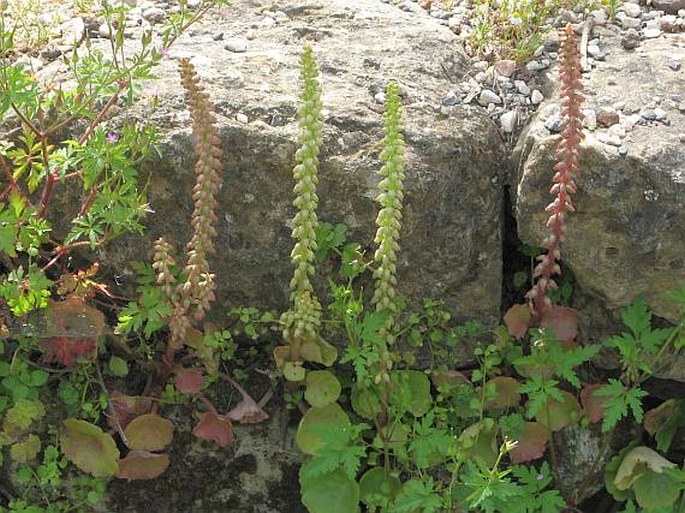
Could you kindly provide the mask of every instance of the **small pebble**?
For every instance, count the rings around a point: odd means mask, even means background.
[[[654,110],[655,109],[642,109],[640,112],[640,116],[646,120],[651,121],[657,120],[656,119],[656,114]]]
[[[627,2],[623,4],[623,8],[626,15],[632,18],[639,18],[642,13],[642,9],[639,4]]]
[[[550,132],[557,133],[561,132],[562,124],[562,118],[560,113],[555,113],[547,118],[545,122],[545,126]]]
[[[661,108],[656,107],[654,110],[655,119],[658,121],[663,121],[667,120],[667,112]]]
[[[461,102],[459,96],[454,92],[456,91],[450,90],[445,96],[442,101],[442,105],[447,106],[452,106],[457,104]]]
[[[530,88],[524,81],[520,80],[516,80],[514,83],[517,90],[519,94],[521,94],[525,96],[529,96],[531,94],[531,90]]]
[[[247,39],[239,38],[234,38],[229,40],[228,40],[224,46],[225,49],[231,52],[236,53],[243,53],[247,51],[248,43]]]
[[[145,9],[142,13],[142,18],[154,24],[163,22],[166,16],[165,10],[158,7],[152,7]]]
[[[590,129],[595,129],[597,125],[596,114],[594,109],[585,109],[582,111],[584,118],[584,126]]]
[[[481,105],[494,104],[498,104],[502,103],[502,98],[493,91],[489,89],[483,89],[479,96],[479,102]]]
[[[500,117],[500,122],[502,129],[505,133],[511,133],[515,130],[517,122],[517,115],[515,110],[514,110],[503,113]]]
[[[614,110],[610,108],[602,107],[596,112],[596,116],[597,126],[604,128],[608,128],[618,123],[619,121],[619,114]]]
[[[386,103],[385,102],[385,93],[383,92],[379,92],[374,95],[374,99],[377,103],[382,104]]]
[[[240,113],[236,114],[235,118],[239,123],[243,124],[247,124],[249,121],[249,119],[247,115],[243,113]]]
[[[619,155],[624,156],[626,156],[628,152],[628,148],[624,145],[620,145],[622,146],[619,146],[618,151]]]
[[[544,101],[544,97],[542,93],[537,89],[536,89],[532,91],[531,98],[531,103],[535,105],[538,105]]]
[[[633,28],[629,28],[624,34],[621,40],[621,44],[624,49],[633,49],[637,48],[640,44],[640,36],[638,32]]]
[[[643,31],[643,35],[645,39],[651,39],[658,38],[662,33],[662,31],[658,28],[648,28]]]

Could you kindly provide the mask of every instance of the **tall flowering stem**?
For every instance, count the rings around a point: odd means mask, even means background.
[[[209,266],[208,255],[216,251],[212,242],[216,234],[215,226],[218,219],[216,212],[217,204],[216,196],[221,186],[222,152],[219,138],[214,125],[216,121],[213,112],[213,107],[208,95],[200,84],[200,80],[188,59],[179,59],[179,66],[182,85],[186,93],[186,100],[189,107],[193,132],[196,141],[195,148],[197,159],[195,168],[196,182],[192,192],[194,203],[194,209],[191,220],[192,230],[191,240],[187,244],[187,262],[183,272],[185,280],[179,283],[172,282],[170,270],[174,262],[171,256],[171,245],[161,239],[155,243],[155,261],[154,266],[158,274],[158,283],[164,287],[174,308],[170,323],[171,336],[166,357],[171,364],[175,352],[183,346],[185,335],[193,319],[197,321],[202,320],[215,297],[215,282]]]
[[[318,222],[316,211],[319,199],[316,190],[318,182],[318,159],[322,138],[322,112],[321,87],[317,77],[319,73],[311,45],[306,44],[300,60],[302,87],[300,97],[301,105],[298,111],[301,131],[298,140],[300,147],[296,153],[296,165],[293,170],[295,199],[293,203],[297,211],[293,221],[292,238],[297,240],[290,256],[295,268],[290,284],[292,308],[281,316],[284,327],[284,339],[290,346],[290,361],[299,362],[301,358],[300,352],[302,345],[309,342],[317,343],[319,339],[318,333],[321,322],[321,306],[315,295],[310,279],[315,274],[314,255],[317,248],[316,233]]]
[[[380,208],[376,220],[377,229],[374,241],[378,246],[373,258],[377,266],[374,272],[375,290],[372,301],[377,311],[387,311],[391,313],[386,324],[386,333],[394,323],[394,316],[398,310],[396,285],[397,281],[396,274],[401,222],[402,218],[403,182],[405,178],[404,165],[404,155],[405,145],[402,133],[402,112],[398,84],[391,83],[387,86],[384,117],[384,135],[380,157],[384,164],[379,173],[382,178],[379,184],[380,195],[376,198]],[[387,340],[392,341],[389,335]]]
[[[558,286],[553,277],[561,273],[559,262],[561,258],[561,247],[566,231],[566,214],[575,211],[571,196],[577,189],[574,177],[580,170],[580,144],[583,139],[581,106],[584,99],[582,91],[580,54],[577,47],[575,34],[569,23],[562,32],[562,41],[559,53],[560,65],[562,120],[562,138],[557,148],[557,162],[554,166],[553,186],[550,191],[556,198],[544,209],[551,214],[546,224],[549,230],[549,234],[542,244],[547,250],[546,254],[539,257],[533,275],[536,281],[532,289],[527,294],[534,315],[539,316],[553,304],[547,294]]]

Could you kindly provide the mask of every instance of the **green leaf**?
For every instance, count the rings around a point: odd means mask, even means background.
[[[374,467],[365,472],[359,481],[361,501],[371,507],[376,506],[385,508],[393,501],[401,487],[401,483],[399,479],[392,474],[387,474],[384,468],[380,467]]]
[[[329,371],[323,370],[321,371],[312,371],[307,374],[306,381],[305,398],[310,405],[317,407],[323,407],[337,400],[341,392],[341,385],[337,378]]]
[[[394,503],[389,509],[389,513],[434,513],[440,510],[443,504],[442,498],[436,492],[434,483],[432,477],[425,480],[411,479],[404,483]]]
[[[123,377],[128,375],[129,370],[127,362],[123,359],[117,356],[112,355],[108,363],[108,369],[110,373],[114,376],[119,377]]]
[[[642,421],[643,415],[642,398],[648,395],[647,392],[638,387],[626,389],[622,382],[611,377],[608,384],[595,391],[594,395],[607,398],[604,404],[604,418],[602,424],[602,431],[606,432],[614,428],[621,419],[628,416],[629,407],[638,423]]]
[[[632,486],[637,503],[643,508],[648,511],[656,510],[664,508],[671,512],[674,504],[680,495],[682,486],[666,474],[648,470],[634,481]]]
[[[10,449],[10,453],[12,460],[18,463],[25,463],[35,458],[39,452],[41,447],[40,439],[35,434],[29,434],[25,440],[13,444]]]
[[[125,434],[128,442],[128,446],[131,450],[148,451],[158,451],[163,449],[172,442],[174,428],[172,422],[156,414],[144,414],[133,419],[127,426],[125,430]]]
[[[351,424],[348,416],[337,403],[332,403],[320,408],[314,407],[310,408],[300,421],[296,437],[296,443],[302,452],[309,455],[316,455],[327,445],[327,441],[321,434],[321,428],[328,428],[341,431],[350,428]]]
[[[300,482],[302,501],[310,513],[359,513],[359,506],[360,492],[358,483],[348,477],[344,471],[336,470],[323,474],[319,474],[313,477],[305,477],[300,471]]]
[[[422,416],[430,410],[433,404],[433,400],[430,391],[430,382],[426,374],[420,371],[408,370],[392,371],[390,376],[393,387],[390,397],[389,403],[401,410],[407,411],[418,417]]]
[[[114,440],[110,435],[105,433],[98,427],[85,421],[77,419],[68,419],[63,422],[65,430],[61,439],[62,450],[66,457],[80,469],[97,477],[107,477],[115,475],[118,471],[119,451]]]
[[[634,483],[637,479],[648,471],[652,471],[656,473],[662,473],[665,469],[676,468],[676,464],[668,460],[652,449],[645,446],[639,446],[633,448],[625,454],[617,470],[614,480],[614,484],[618,490],[626,490],[632,487]]]

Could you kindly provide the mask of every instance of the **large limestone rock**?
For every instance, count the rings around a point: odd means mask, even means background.
[[[657,315],[673,320],[678,316],[675,306],[664,299],[663,294],[685,282],[685,173],[681,165],[685,157],[685,144],[681,143],[685,128],[685,115],[676,108],[685,93],[683,73],[667,66],[666,59],[682,59],[685,49],[673,45],[669,36],[656,40],[645,40],[641,52],[627,52],[614,45],[607,62],[584,76],[587,99],[586,108],[619,107],[620,125],[588,134],[582,149],[582,170],[577,179],[579,189],[573,200],[578,212],[570,217],[563,258],[572,270],[579,288],[584,292],[599,299],[609,310],[624,307],[641,293]],[[546,216],[543,210],[552,198],[547,192],[551,183],[554,149],[559,139],[544,126],[558,105],[547,105],[537,113],[528,130],[520,139],[515,155],[517,165],[513,187],[519,233],[524,242],[536,245],[543,239]],[[662,98],[661,107],[667,114],[666,122],[648,121],[638,114],[655,102],[655,98]],[[628,154],[621,156],[617,147],[599,141],[607,135],[620,132],[620,126],[628,131],[622,142]],[[638,123],[630,130],[631,121]]]
[[[481,107],[465,106],[441,107],[441,100],[468,69],[453,34],[431,17],[406,13],[375,0],[293,2],[280,6],[288,18],[275,25],[263,24],[264,17],[251,1],[238,0],[176,44],[151,87],[160,98],[160,106],[150,119],[163,130],[159,158],[148,164],[150,203],[156,213],[148,218],[149,240],[162,235],[177,241],[182,248],[189,236],[194,158],[189,120],[182,98],[174,57],[190,57],[217,108],[219,129],[224,151],[224,186],[219,199],[218,254],[212,261],[220,288],[217,310],[244,304],[282,308],[286,306],[291,267],[292,170],[298,130],[296,115],[299,86],[298,60],[304,41],[312,41],[320,66],[324,93],[325,123],[320,175],[320,220],[348,224],[352,240],[359,240],[367,250],[372,250],[380,150],[382,107],[377,96],[391,78],[401,84],[406,121],[407,163],[406,203],[399,270],[401,290],[414,305],[424,297],[441,298],[461,319],[476,318],[486,323],[499,322],[500,306],[504,147],[496,129]],[[103,259],[119,271],[127,269],[132,259],[149,257],[149,241],[129,239],[108,247]],[[225,33],[225,41],[216,41],[218,32]],[[142,106],[140,116],[150,116]]]

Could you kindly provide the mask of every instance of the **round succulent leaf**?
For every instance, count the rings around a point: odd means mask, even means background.
[[[554,432],[559,431],[579,418],[581,411],[580,405],[574,395],[565,391],[561,391],[562,400],[558,400],[550,397],[545,404],[535,415],[536,420],[547,427]]]
[[[580,398],[583,409],[583,413],[589,418],[592,423],[596,423],[602,420],[604,413],[604,406],[606,398],[598,395],[595,392],[604,386],[601,384],[590,384],[585,386],[584,386],[580,393]]]
[[[546,444],[549,440],[551,436],[551,431],[545,426],[537,422],[525,422],[519,435],[516,440],[517,444],[509,453],[512,463],[516,464],[526,462],[540,458],[544,455]]]
[[[360,500],[370,507],[379,507],[385,504],[391,503],[401,487],[401,482],[395,475],[386,475],[386,470],[382,467],[374,467],[365,472],[359,481],[360,495]]]
[[[131,450],[156,451],[162,450],[172,442],[174,428],[172,422],[156,414],[149,413],[135,418],[129,423],[124,432],[127,438],[128,446]]]
[[[156,478],[164,472],[169,466],[170,460],[168,454],[159,454],[146,451],[130,451],[127,456],[119,461],[119,471],[116,477],[129,480],[147,480]]]
[[[466,428],[459,437],[460,451],[465,452],[465,459],[474,459],[478,460],[487,467],[492,467],[496,461],[498,456],[497,434],[498,430],[495,421],[489,418],[486,418]]]
[[[67,419],[63,422],[64,430],[61,439],[61,448],[66,457],[80,469],[97,477],[109,477],[115,475],[118,471],[119,451],[113,438],[97,426],[79,419]]]
[[[653,437],[674,413],[677,403],[676,399],[668,399],[657,407],[645,412],[643,424],[646,431]]]
[[[320,371],[312,371],[307,374],[306,383],[305,398],[310,405],[317,407],[323,407],[337,400],[341,392],[341,386],[336,376],[329,371],[322,370]]]
[[[545,309],[542,314],[540,322],[540,327],[551,329],[558,341],[566,342],[574,340],[578,333],[579,317],[578,311],[572,308],[555,305],[551,308]]]
[[[351,400],[351,404],[354,411],[363,418],[370,420],[375,419],[380,413],[381,409],[380,402],[380,398],[377,391],[371,388],[360,388],[357,383],[352,386]]]
[[[401,451],[405,450],[406,443],[409,438],[410,428],[401,422],[397,421],[389,426],[382,427],[373,439],[372,445],[380,450],[386,446],[393,451]]]
[[[514,378],[505,376],[498,376],[489,380],[486,384],[486,391],[491,387],[494,391],[493,396],[488,393],[485,405],[485,409],[489,411],[496,410],[502,410],[514,407],[518,405],[521,399],[518,389],[521,385],[519,381]]]
[[[299,424],[296,436],[296,441],[297,445],[303,453],[310,455],[317,455],[320,450],[326,445],[325,430],[343,430],[350,427],[350,421],[348,416],[340,406],[335,402],[322,407],[311,407],[302,418]]]
[[[424,372],[412,370],[391,371],[391,380],[394,386],[390,395],[390,404],[404,409],[417,417],[422,416],[430,410],[433,404],[433,400],[430,391],[430,381]]]
[[[292,382],[297,382],[301,381],[305,379],[306,371],[304,367],[298,362],[285,362],[283,369],[283,373],[286,380]]]
[[[349,478],[341,468],[333,471],[317,475],[313,477],[304,477],[300,471],[300,484],[303,503],[310,513],[359,513],[360,488],[357,482]]]
[[[531,315],[531,311],[529,306],[525,304],[516,304],[509,308],[504,316],[504,321],[510,335],[518,339],[524,338],[530,326]]]
[[[682,487],[677,481],[668,474],[648,470],[643,474],[634,480],[632,487],[637,503],[646,511],[670,511],[680,495]]]
[[[182,393],[190,395],[195,394],[201,391],[204,384],[204,380],[202,372],[196,369],[180,368],[176,374],[174,384],[177,390]]]
[[[623,458],[614,478],[614,484],[618,490],[628,490],[638,478],[648,471],[652,471],[656,473],[662,473],[664,469],[677,467],[677,465],[665,458],[660,454],[652,449],[645,446],[637,446],[630,450]]]
[[[213,411],[209,411],[202,414],[199,421],[193,429],[192,434],[198,438],[215,442],[221,447],[227,447],[233,442],[233,426],[231,420],[228,416],[220,415]]]

